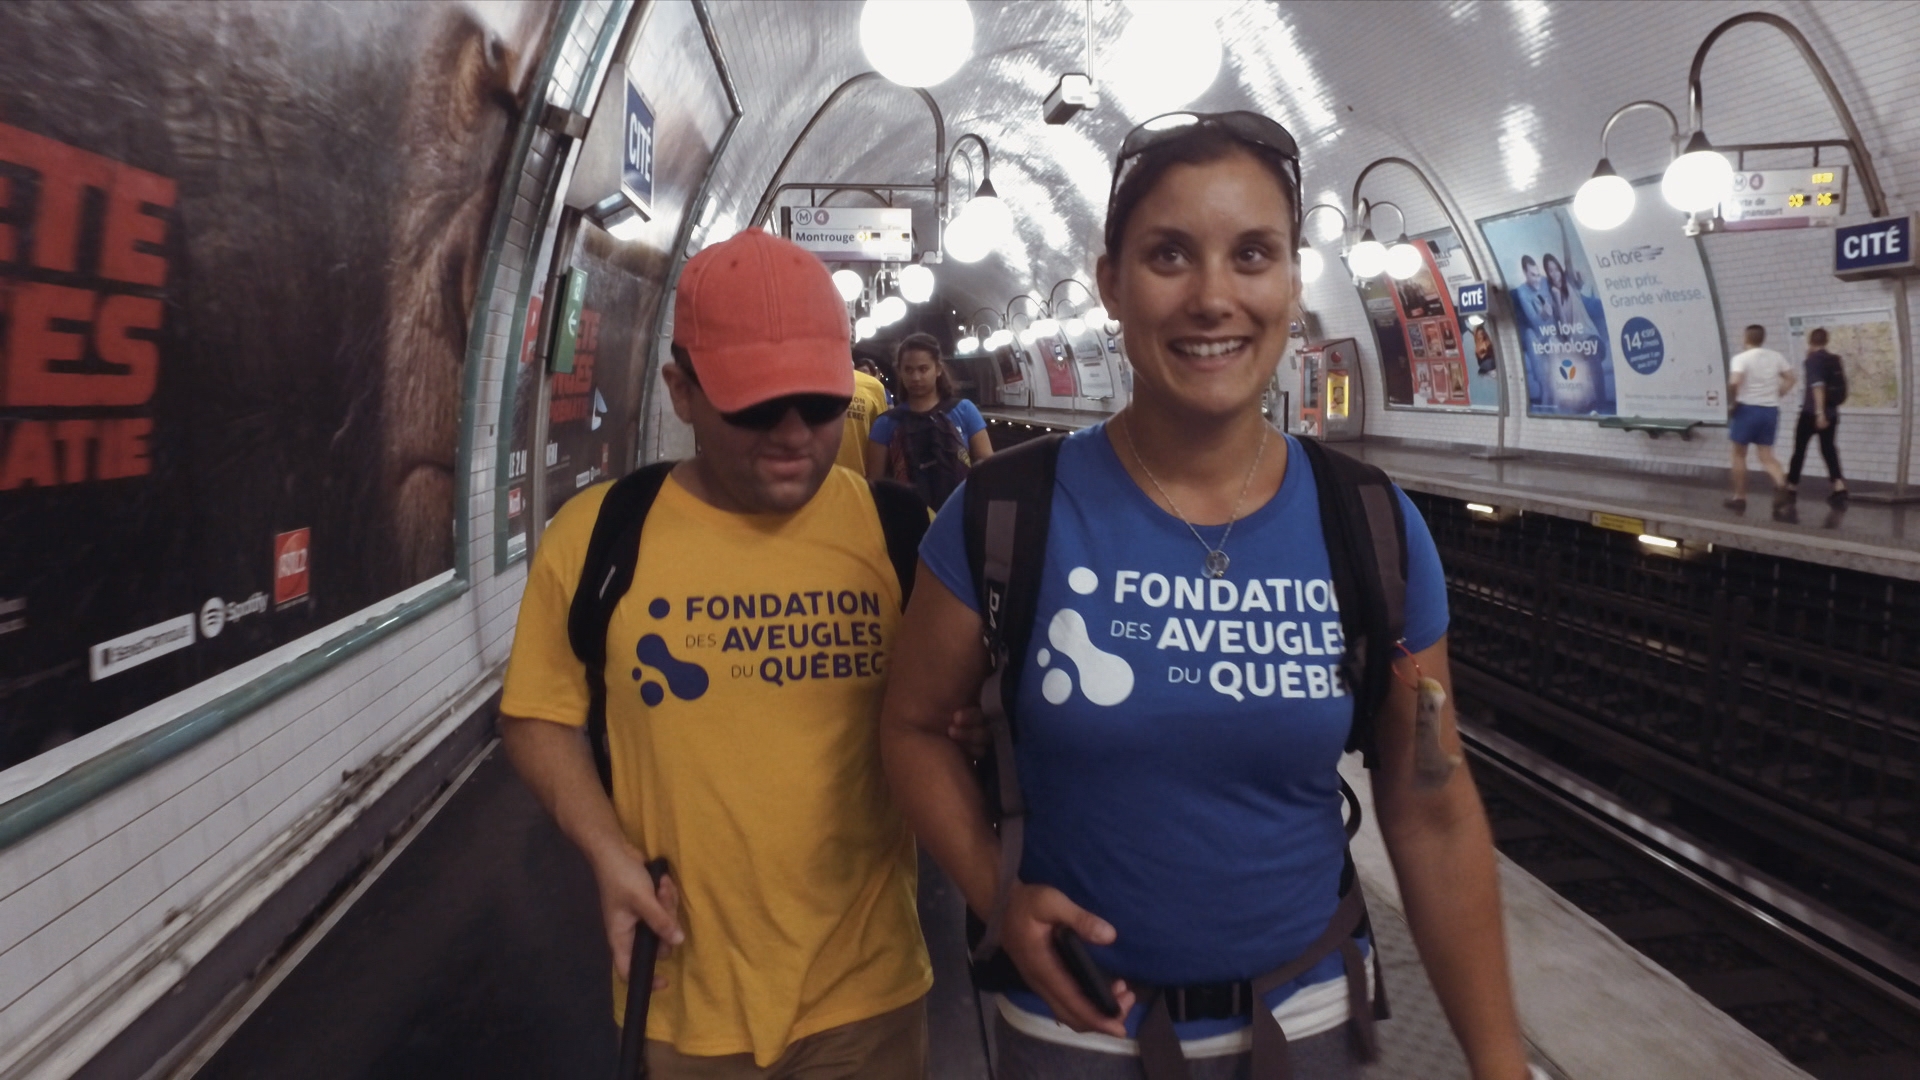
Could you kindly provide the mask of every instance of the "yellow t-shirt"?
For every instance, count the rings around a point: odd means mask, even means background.
[[[902,600],[868,484],[856,474],[835,467],[813,500],[792,515],[739,516],[708,506],[669,478],[645,522],[635,580],[611,619],[606,677],[615,810],[627,834],[648,857],[667,856],[680,889],[685,944],[659,965],[669,984],[652,1002],[647,1034],[694,1056],[751,1052],[763,1067],[801,1037],[894,1010],[926,994],[933,978],[916,915],[916,845],[886,791],[878,753],[877,718]],[[610,485],[602,483],[569,500],[546,530],[531,566],[500,709],[508,715],[583,726],[589,699],[583,671],[566,638],[567,615],[596,515]],[[624,1008],[625,987],[615,980],[616,1019]]]
[[[855,370],[855,391],[847,413],[842,444],[835,462],[861,475],[865,473],[866,450],[873,421],[889,408],[885,387],[877,378],[864,372]]]

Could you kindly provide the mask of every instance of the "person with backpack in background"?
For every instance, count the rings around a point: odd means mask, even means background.
[[[1804,361],[1805,391],[1794,437],[1794,447],[1787,474],[1787,491],[1796,493],[1805,461],[1809,442],[1817,435],[1821,453],[1831,480],[1830,500],[1844,501],[1848,493],[1836,447],[1838,408],[1845,402],[1848,392],[1847,378],[1841,358],[1827,351],[1829,335],[1825,328],[1814,328],[1807,336],[1808,353]]]
[[[791,242],[752,228],[689,259],[679,282],[667,383],[675,413],[695,431],[692,459],[651,465],[571,498],[546,529],[531,563],[500,706],[507,756],[593,869],[615,968],[616,1017],[622,1015],[635,925],[643,920],[663,941],[644,1054],[657,1080],[923,1079],[931,967],[917,919],[915,842],[888,796],[878,758],[876,725],[891,649],[929,511],[911,491],[834,466],[854,383],[845,306],[820,261]],[[646,864],[664,856],[672,870],[656,887]]]
[[[956,397],[936,339],[925,333],[915,333],[902,340],[895,350],[895,371],[901,387],[902,403],[880,416],[873,424],[867,456],[867,476],[887,477],[913,487],[931,507],[940,508],[973,466],[993,454],[984,419],[973,402]]]
[[[1098,277],[1103,303],[1124,328],[1136,382],[1132,403],[1104,424],[1011,447],[975,469],[930,528],[882,713],[882,752],[896,801],[979,920],[975,974],[994,998],[1001,1079],[1355,1078],[1383,998],[1362,896],[1345,844],[1359,820],[1336,769],[1344,748],[1362,751],[1414,938],[1476,1080],[1521,1080],[1530,1074],[1510,988],[1490,830],[1463,756],[1449,695],[1446,587],[1436,548],[1414,505],[1377,469],[1274,429],[1259,411],[1298,306],[1299,160],[1293,137],[1264,115],[1238,112],[1157,117],[1129,134],[1117,157]],[[948,732],[953,711],[977,699],[993,737],[982,783]]]

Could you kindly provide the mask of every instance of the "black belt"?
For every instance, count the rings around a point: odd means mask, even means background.
[[[1215,1020],[1252,1017],[1256,997],[1250,980],[1237,981],[1166,988],[1163,992],[1171,1019],[1176,1023],[1203,1020]]]

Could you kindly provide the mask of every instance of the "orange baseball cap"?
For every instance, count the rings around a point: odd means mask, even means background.
[[[854,386],[847,308],[824,264],[801,247],[758,228],[750,228],[723,242],[708,246],[686,263],[675,300],[673,341],[689,354],[700,386],[719,412],[731,413],[789,394],[818,394],[851,398]]]

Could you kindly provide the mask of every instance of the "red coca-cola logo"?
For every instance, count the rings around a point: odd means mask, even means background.
[[[274,543],[274,599],[277,607],[308,597],[309,591],[309,563],[310,529],[303,528],[289,532],[277,534]]]

